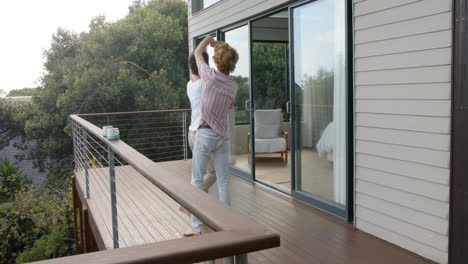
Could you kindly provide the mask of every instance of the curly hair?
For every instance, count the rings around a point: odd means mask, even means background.
[[[193,53],[189,56],[188,62],[190,70],[193,75],[199,75],[199,73],[195,57]],[[207,53],[208,52],[203,52],[202,55],[205,62],[209,65],[209,57]]]
[[[225,74],[228,74],[232,73],[235,69],[236,64],[239,58],[237,51],[226,43],[224,42],[218,42],[214,47],[215,54],[213,58],[218,70],[219,71]]]

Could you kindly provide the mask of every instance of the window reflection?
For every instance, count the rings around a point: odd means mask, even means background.
[[[231,75],[237,83],[239,87],[236,98],[235,105],[229,116],[230,140],[231,163],[233,167],[241,170],[250,173],[249,151],[248,140],[250,130],[250,126],[249,122],[250,118],[250,112],[246,108],[246,101],[250,99],[249,88],[250,69],[249,64],[249,29],[247,25],[225,32],[224,38],[226,42],[236,50],[239,56],[239,59],[234,72]]]
[[[344,1],[324,0],[319,0],[294,9],[294,73],[296,89],[297,159],[297,189],[334,202],[345,205],[346,200],[346,124],[345,45],[344,37],[345,31],[345,20]]]

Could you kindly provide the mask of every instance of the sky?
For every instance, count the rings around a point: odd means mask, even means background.
[[[43,73],[43,50],[49,48],[52,34],[60,27],[77,32],[88,31],[89,22],[97,15],[104,15],[107,21],[115,21],[125,16],[128,12],[128,8],[134,0],[29,0],[13,1],[1,0],[0,19],[0,90],[7,91],[28,87],[38,87],[39,79]]]

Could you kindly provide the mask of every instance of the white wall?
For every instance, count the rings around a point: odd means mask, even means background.
[[[356,217],[357,228],[440,263],[447,263],[448,253],[449,182],[451,94],[451,59],[452,0],[354,0],[355,101]]]

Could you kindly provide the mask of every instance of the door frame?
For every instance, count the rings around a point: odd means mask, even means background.
[[[249,127],[250,135],[254,135],[254,113],[253,115],[254,107],[254,103],[252,87],[252,59],[251,36],[252,32],[251,27],[251,21],[246,21],[234,24],[230,26],[219,29],[216,31],[218,36],[221,41],[225,41],[225,33],[229,31],[237,29],[242,27],[247,26],[248,32],[248,36],[247,40],[248,44],[248,50],[249,56],[248,60],[249,66],[249,79],[248,83],[250,107],[249,114]],[[230,166],[230,171],[235,174],[250,181],[255,181],[255,160],[254,158],[255,148],[254,144],[251,144],[250,163],[250,173],[234,167]]]
[[[347,155],[346,184],[346,204],[342,205],[322,198],[315,195],[298,190],[297,188],[300,184],[300,177],[296,177],[301,175],[300,166],[297,166],[297,142],[298,138],[296,127],[296,94],[294,60],[294,9],[320,0],[300,0],[288,6],[289,18],[289,39],[290,79],[291,138],[292,145],[291,156],[291,175],[292,179],[291,183],[291,196],[296,199],[303,201],[320,209],[344,219],[351,223],[354,219],[354,144],[354,115],[353,100],[354,96],[353,85],[353,80],[352,47],[353,43],[352,34],[352,25],[351,21],[352,15],[351,6],[348,0],[345,3],[345,26],[346,44],[345,55],[347,70],[346,69],[347,109],[347,130],[347,144],[346,149]]]
[[[449,263],[468,263],[468,253],[465,249],[468,238],[468,230],[465,225],[468,220],[468,212],[465,207],[468,202],[468,179],[465,175],[468,170],[468,95],[467,91],[468,81],[468,54],[466,50],[468,43],[468,5],[466,0],[454,0],[453,21],[453,41],[452,92],[452,118],[451,141],[451,165],[450,196],[449,239]]]

